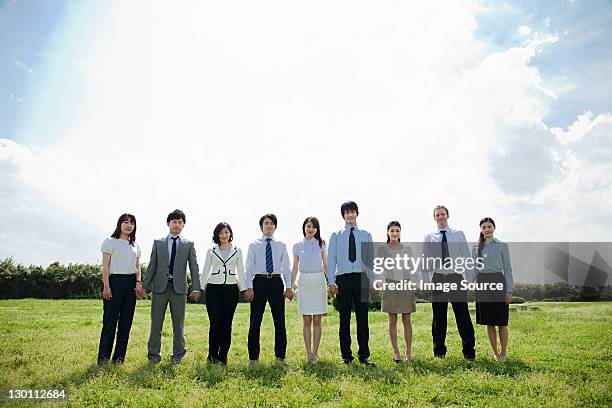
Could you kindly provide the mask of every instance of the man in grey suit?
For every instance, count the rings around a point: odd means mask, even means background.
[[[148,344],[148,358],[150,362],[156,364],[161,361],[161,343],[162,329],[167,306],[170,305],[173,330],[173,350],[171,358],[174,363],[180,363],[186,352],[184,336],[184,325],[187,289],[187,277],[186,268],[188,262],[191,274],[192,288],[190,299],[198,301],[200,297],[200,287],[199,270],[194,243],[186,239],[180,235],[186,221],[184,212],[177,209],[170,213],[167,218],[169,233],[166,237],[155,240],[147,270],[142,286],[145,294],[152,283],[153,289],[151,309],[151,329]]]

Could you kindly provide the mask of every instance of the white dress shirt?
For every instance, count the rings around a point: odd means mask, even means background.
[[[253,289],[253,277],[257,274],[267,274],[266,267],[266,252],[267,238],[271,238],[270,244],[272,252],[273,264],[273,274],[282,275],[286,289],[291,288],[291,271],[289,257],[286,246],[283,242],[277,241],[272,237],[263,236],[249,245],[247,256],[245,264],[247,287]]]
[[[293,255],[298,256],[299,262],[299,269],[300,273],[315,273],[323,271],[323,256],[326,256],[326,246],[324,243],[321,247],[318,239],[314,238],[309,240],[305,238],[303,240],[295,244],[292,251]]]
[[[458,273],[453,269],[436,268],[431,270],[427,268],[427,258],[441,256],[441,248],[443,236],[442,231],[446,231],[446,236],[448,244],[449,256],[453,261],[453,266],[456,258],[462,258],[466,260],[472,257],[468,247],[467,241],[463,232],[459,230],[455,230],[447,226],[446,228],[438,228],[436,232],[428,234],[424,237],[424,257],[422,267],[422,277],[424,282],[430,282],[432,272],[433,273],[449,274]],[[433,247],[426,243],[440,243],[440,249],[438,253],[437,246],[435,253],[430,253]],[[471,269],[465,266],[465,274],[469,281],[470,277]]]

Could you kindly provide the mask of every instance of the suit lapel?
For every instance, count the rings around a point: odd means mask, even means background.
[[[165,260],[165,264],[168,265],[169,263],[170,255],[168,249],[168,237],[161,239],[160,243],[161,247],[159,253],[162,254],[162,258]]]
[[[183,256],[186,260],[187,257],[189,240],[188,242],[186,239],[181,239],[178,248],[176,256],[177,260],[180,256],[182,260]],[[176,259],[175,261],[175,266],[176,264]]]

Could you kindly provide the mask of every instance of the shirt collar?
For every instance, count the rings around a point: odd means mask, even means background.
[[[347,223],[345,223],[345,230],[350,230],[351,227],[354,227],[355,230],[358,230],[358,228],[357,224],[351,225],[350,225]]]
[[[178,236],[177,234],[178,240],[177,242],[182,240],[182,236],[179,234]],[[167,240],[170,240],[172,237],[172,235],[170,234],[167,235]]]
[[[271,241],[275,241],[274,236],[266,237],[268,236],[263,235],[262,236],[261,240],[265,242],[267,238],[271,238]]]
[[[447,233],[452,231],[452,227],[451,229],[450,226],[446,225],[448,226],[444,228],[437,228],[438,233],[441,233],[441,231],[446,231]]]
[[[316,243],[317,247],[319,244],[319,240],[314,237],[310,240],[308,240],[305,236],[302,242],[307,245],[315,245]]]

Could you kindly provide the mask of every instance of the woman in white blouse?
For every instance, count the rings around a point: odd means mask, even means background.
[[[327,297],[326,266],[326,244],[321,238],[319,220],[315,217],[307,217],[303,223],[302,230],[304,239],[293,246],[294,259],[292,273],[292,286],[294,285],[299,273],[298,286],[298,305],[299,313],[303,315],[303,333],[307,356],[307,360],[314,363],[318,363],[318,350],[322,333],[321,320],[322,315],[327,313],[328,309]]]
[[[214,247],[207,252],[203,271],[201,275],[201,288],[205,291],[206,307],[210,323],[209,336],[209,350],[208,359],[209,363],[227,364],[227,358],[231,343],[233,317],[239,300],[239,293],[247,289],[245,277],[242,251],[232,245],[233,237],[232,229],[228,223],[222,222],[214,228],[213,237]]]
[[[98,365],[110,360],[114,340],[116,335],[116,341],[115,350],[111,360],[115,363],[120,363],[124,361],[136,304],[136,293],[141,295],[144,291],[141,286],[140,267],[139,269],[140,247],[135,243],[136,237],[136,219],[134,215],[125,213],[120,216],[117,222],[116,228],[112,235],[101,244],[101,251],[103,256],[102,265],[103,291],[104,306],[103,323],[100,339],[98,357]]]

